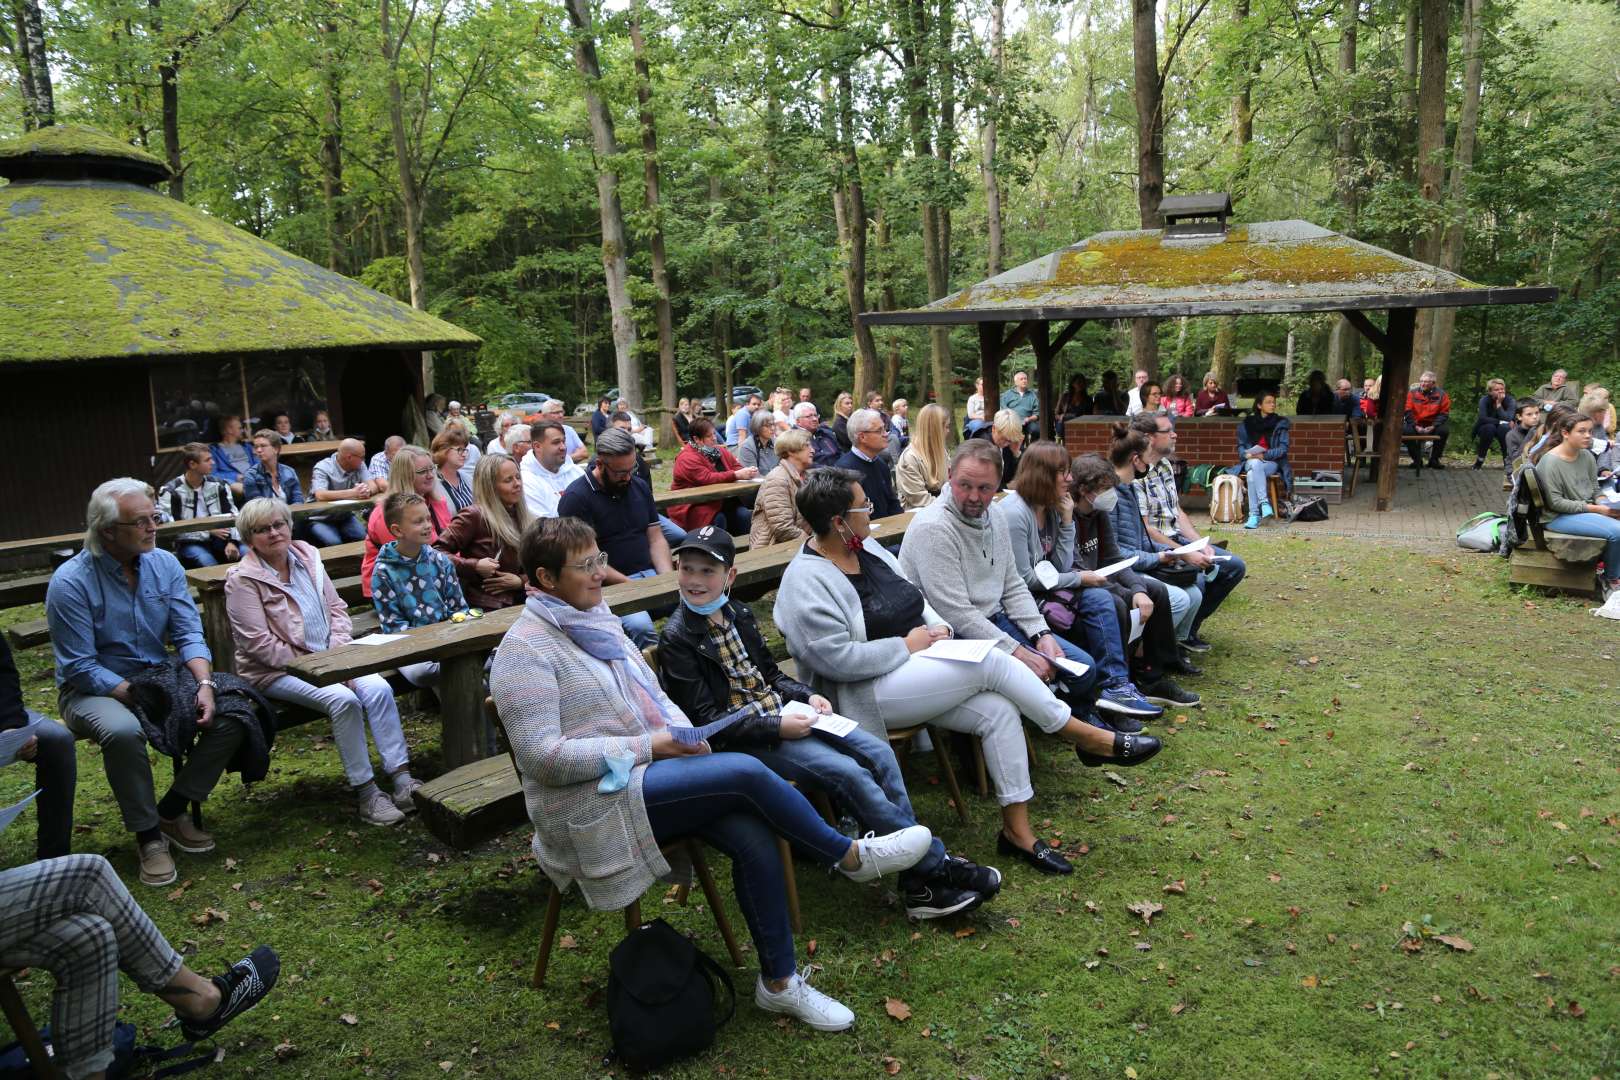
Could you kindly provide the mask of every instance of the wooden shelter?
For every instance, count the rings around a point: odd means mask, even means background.
[[[1036,355],[1042,438],[1052,438],[1053,368],[1057,355],[1087,321],[1190,316],[1339,312],[1383,354],[1383,385],[1377,446],[1380,452],[1377,508],[1388,510],[1393,500],[1404,404],[1399,388],[1409,386],[1416,309],[1552,302],[1558,295],[1554,287],[1489,287],[1297,219],[1228,226],[1229,198],[1217,196],[1182,196],[1164,201],[1170,228],[1100,233],[915,310],[863,313],[866,325],[977,325],[986,403],[1000,400],[999,365],[1017,348],[1028,343]],[[1371,315],[1384,310],[1386,326],[1378,327]]]
[[[390,433],[410,433],[421,410],[421,351],[480,344],[476,336],[292,254],[153,189],[170,175],[163,161],[91,129],[58,125],[0,146],[0,274],[0,384],[6,392],[5,433],[14,450],[0,457],[0,487],[17,494],[0,524],[0,539],[59,533],[81,527],[88,494],[100,481],[123,474],[158,482],[177,471],[175,449],[193,439],[207,440],[223,415],[264,418],[285,409],[301,427],[326,407],[337,430],[379,443]]]

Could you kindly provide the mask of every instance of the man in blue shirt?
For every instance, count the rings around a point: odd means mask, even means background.
[[[819,468],[833,465],[839,458],[841,453],[836,438],[831,430],[820,425],[819,412],[813,402],[801,401],[791,410],[795,425],[806,432],[811,441],[812,457],[812,468]]]
[[[836,467],[850,470],[861,476],[861,485],[872,508],[871,519],[882,518],[901,513],[903,508],[894,492],[890,467],[883,454],[888,445],[888,436],[881,414],[874,409],[861,409],[852,414],[847,424],[853,447],[836,461]]]
[[[1018,414],[1028,434],[1032,425],[1037,422],[1039,407],[1037,395],[1030,387],[1028,374],[1022,370],[1013,374],[1014,388],[1003,392],[1000,404],[1001,408],[1012,410]]]
[[[214,839],[199,829],[185,808],[188,802],[201,802],[210,794],[247,733],[236,720],[216,716],[210,654],[182,567],[173,555],[155,547],[158,517],[146,483],[124,477],[100,484],[89,501],[84,549],[54,572],[47,592],[46,611],[53,646],[60,715],[71,732],[100,743],[107,777],[125,824],[137,837],[142,883],[165,886],[177,877],[170,845],[195,854],[214,850]],[[133,706],[129,679],[149,667],[167,662],[170,643],[196,679],[199,737],[165,797],[157,800],[146,741]]]
[[[639,455],[630,433],[610,426],[596,438],[597,456],[584,476],[572,483],[558,500],[557,516],[580,518],[593,526],[600,550],[608,555],[606,583],[615,584],[673,570],[673,563],[667,541],[661,529],[650,486],[637,475]],[[657,642],[652,613],[640,612],[620,618],[627,635],[642,649]]]

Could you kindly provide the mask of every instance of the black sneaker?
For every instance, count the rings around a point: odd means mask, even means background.
[[[180,1020],[184,1038],[195,1041],[210,1037],[232,1019],[257,1005],[273,988],[279,975],[279,956],[269,946],[259,946],[247,957],[234,963],[225,974],[211,979],[221,992],[221,1003],[209,1017],[195,1021]]]
[[[1182,647],[1195,653],[1208,653],[1213,646],[1201,637],[1199,633],[1195,632],[1179,643]]]
[[[1164,664],[1165,672],[1192,677],[1204,675],[1204,669],[1193,661],[1194,653],[1181,647],[1176,660]],[[1150,682],[1155,680],[1146,680]]]
[[[1002,875],[996,867],[982,866],[960,856],[948,855],[935,876],[953,887],[977,891],[986,902],[995,896],[1001,887]]]
[[[1141,688],[1144,695],[1154,703],[1169,707],[1198,707],[1201,703],[1200,696],[1181,687],[1168,675],[1164,675],[1156,682]]]
[[[908,918],[916,920],[940,918],[977,908],[985,899],[981,894],[970,889],[958,888],[938,877],[916,882],[905,889],[902,895]]]

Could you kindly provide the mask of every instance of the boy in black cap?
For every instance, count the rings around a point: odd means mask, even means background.
[[[787,702],[805,703],[817,714],[830,713],[830,702],[782,672],[768,652],[749,607],[731,601],[728,592],[736,578],[733,538],[723,529],[707,526],[693,531],[675,548],[681,603],[660,634],[658,658],[666,693],[698,727],[745,708],[749,714],[709,740],[714,750],[749,753],[800,787],[825,791],[844,805],[868,829],[881,834],[917,824],[897,764],[889,745],[857,727],[841,735],[814,728],[815,716],[781,714]],[[910,918],[935,918],[973,909],[999,891],[1000,872],[948,854],[936,836],[928,853],[900,878],[900,890]]]

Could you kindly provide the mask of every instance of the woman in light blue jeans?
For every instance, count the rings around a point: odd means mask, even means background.
[[[1535,468],[1547,509],[1555,514],[1543,523],[1548,530],[1605,540],[1603,575],[1612,590],[1620,585],[1620,507],[1601,501],[1596,458],[1592,452],[1592,419],[1580,413],[1567,413],[1552,419],[1550,436],[1561,441],[1545,453]]]
[[[1249,513],[1244,528],[1257,530],[1262,519],[1276,515],[1268,494],[1268,477],[1280,474],[1285,492],[1291,485],[1291,475],[1288,464],[1290,421],[1276,412],[1277,396],[1274,391],[1266,390],[1257,395],[1254,411],[1237,426],[1237,442],[1240,462],[1229,471],[1244,476],[1247,487]]]

